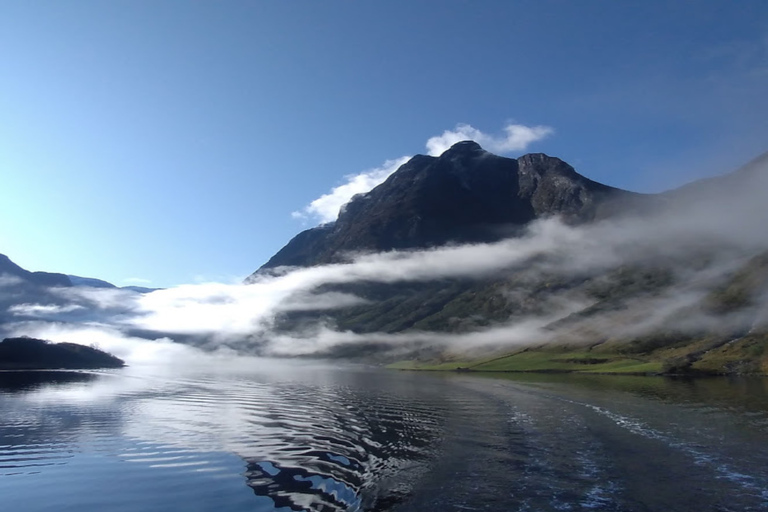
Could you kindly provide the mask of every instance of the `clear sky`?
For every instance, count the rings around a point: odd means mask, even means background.
[[[187,282],[239,280],[260,266],[297,232],[320,221],[309,203],[347,182],[345,177],[381,167],[389,160],[428,151],[427,140],[458,129],[513,157],[532,150],[560,157],[594,180],[638,191],[658,191],[736,167],[768,149],[768,1],[710,1],[393,1],[323,2],[311,1],[1,0],[0,17],[0,251],[27,269],[63,272],[105,279],[119,285],[168,286]],[[504,130],[511,125],[521,129],[526,142]]]

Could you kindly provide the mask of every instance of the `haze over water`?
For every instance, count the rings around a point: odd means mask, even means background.
[[[764,378],[683,380],[651,377],[549,375],[506,375],[486,376],[398,372],[362,367],[250,360],[241,365],[235,360],[225,368],[136,366],[117,371],[0,373],[0,494],[7,510],[40,511],[141,510],[314,511],[361,510],[765,510],[768,505],[768,383]]]

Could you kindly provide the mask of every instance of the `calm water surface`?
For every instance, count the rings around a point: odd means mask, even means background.
[[[19,511],[185,511],[498,510],[732,511],[768,510],[768,379],[720,379],[678,380],[650,377],[428,374],[271,361],[252,361],[209,368],[167,369],[143,366],[103,372],[0,372],[0,509]]]

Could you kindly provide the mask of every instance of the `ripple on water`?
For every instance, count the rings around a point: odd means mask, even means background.
[[[153,490],[165,481],[166,493],[195,485],[194,493],[202,492],[213,478],[232,479],[235,472],[243,489],[250,489],[261,510],[365,510],[375,505],[387,480],[406,481],[423,467],[438,435],[441,412],[434,399],[425,399],[418,387],[405,388],[406,398],[370,381],[370,375],[346,375],[355,382],[314,381],[218,375],[171,379],[167,375],[155,376],[94,378],[55,386],[30,388],[10,396],[0,394],[5,415],[0,420],[0,476],[47,474],[48,493],[58,486],[67,500],[82,504],[86,511],[95,498],[75,491],[87,482],[92,486],[109,475],[129,489],[133,483]],[[33,480],[16,481],[17,491],[34,484]],[[241,463],[235,466],[223,453],[237,454]],[[161,501],[160,495],[145,491],[146,498]],[[63,470],[54,473],[45,468],[58,464]],[[141,509],[140,492],[132,495]],[[117,495],[130,495],[125,489]]]

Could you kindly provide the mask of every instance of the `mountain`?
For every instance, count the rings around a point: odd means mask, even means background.
[[[308,267],[352,261],[354,255],[399,250],[403,259],[416,250],[482,243],[481,250],[498,250],[497,242],[515,248],[546,241],[519,262],[477,275],[448,272],[430,277],[379,279],[372,277],[348,278],[317,285],[310,291],[316,303],[342,296],[358,298],[338,306],[283,307],[273,319],[273,332],[304,339],[330,330],[355,341],[328,345],[327,354],[346,357],[369,356],[383,350],[428,362],[477,360],[490,356],[494,361],[514,348],[556,347],[557,363],[540,368],[559,370],[570,364],[596,371],[615,365],[639,371],[684,371],[733,372],[768,371],[768,245],[763,224],[768,215],[768,156],[764,155],[735,172],[658,194],[639,194],[603,185],[584,177],[560,159],[541,154],[528,154],[514,160],[490,154],[473,142],[459,142],[439,157],[415,156],[372,191],[356,196],[342,209],[337,221],[301,232],[247,280],[254,283],[278,267]],[[534,223],[548,222],[555,234],[529,231]],[[565,230],[567,234],[557,246],[552,238]],[[432,252],[431,262],[436,265],[442,253]],[[384,259],[386,265],[399,265],[397,258]],[[556,218],[565,228],[553,228]]]
[[[643,195],[600,184],[582,176],[562,160],[542,154],[528,154],[514,160],[489,153],[472,140],[456,143],[439,157],[417,155],[401,167],[383,183],[367,193],[356,196],[344,207],[336,222],[306,230],[298,235],[268,261],[260,270],[283,266],[308,266],[342,261],[346,253],[434,247],[451,243],[492,242],[514,234],[535,219],[556,215],[571,223],[580,223],[610,216],[640,205]]]

